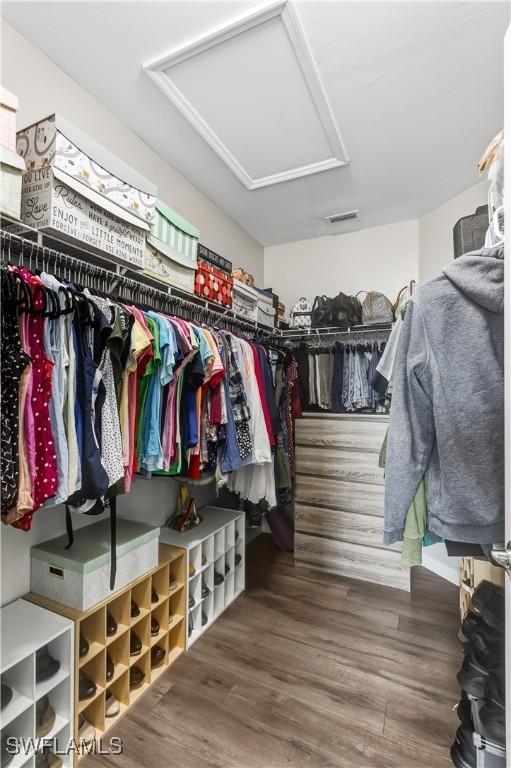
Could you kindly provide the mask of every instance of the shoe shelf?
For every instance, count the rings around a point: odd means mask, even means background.
[[[96,739],[96,744],[147,690],[150,686],[179,656],[185,650],[186,642],[187,556],[185,550],[161,543],[158,566],[88,610],[82,612],[33,593],[26,596],[26,604],[35,610],[43,610],[58,619],[62,617],[74,632],[73,651],[74,667],[73,686],[68,688],[74,691],[73,707],[68,712],[69,729],[78,744]],[[86,744],[83,750],[73,758],[76,765],[87,753]]]
[[[72,691],[72,682],[74,674],[74,622],[25,600],[17,600],[0,610],[1,639],[1,666],[2,700],[6,692],[9,698],[0,711],[0,725],[2,748],[0,761],[2,768],[7,765],[11,768],[33,768],[35,764],[35,753],[50,741],[56,740],[49,746],[52,752],[65,752],[72,737],[73,702]],[[61,754],[62,767],[71,768],[73,761],[72,754]],[[7,741],[10,737],[18,742]]]
[[[160,540],[172,545],[184,548],[187,554],[186,567],[188,592],[187,603],[188,607],[186,619],[186,648],[190,647],[244,590],[245,586],[245,517],[243,512],[213,507],[206,507],[199,510],[202,521],[198,526],[182,533],[163,527],[160,532]]]

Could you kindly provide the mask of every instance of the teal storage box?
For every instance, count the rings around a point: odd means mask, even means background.
[[[147,234],[147,244],[144,263],[144,271],[148,274],[192,293],[194,289],[194,281],[197,264],[197,252],[199,232],[196,228],[168,206],[157,199],[155,217],[150,230]]]
[[[74,544],[67,550],[67,535],[59,536],[31,548],[31,591],[80,611],[86,611],[111,595],[110,584],[110,519],[99,522],[74,531]],[[117,519],[117,571],[114,591],[120,589],[158,565],[159,528],[147,524],[121,519]]]

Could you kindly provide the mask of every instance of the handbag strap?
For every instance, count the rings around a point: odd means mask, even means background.
[[[400,300],[402,295],[405,290],[409,289],[409,285],[405,285],[399,292],[397,297],[396,300],[392,306],[392,310],[395,312],[398,308],[400,303]],[[410,285],[411,287],[411,282]]]

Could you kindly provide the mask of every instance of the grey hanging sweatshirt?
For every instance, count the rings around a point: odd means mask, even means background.
[[[504,248],[496,247],[466,254],[445,268],[442,274],[421,286],[412,297],[407,309],[397,350],[387,452],[385,488],[385,544],[402,540],[406,515],[424,472],[427,482],[428,530],[448,540],[485,544],[504,541]]]

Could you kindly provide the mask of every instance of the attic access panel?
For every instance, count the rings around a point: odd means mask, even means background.
[[[243,17],[145,65],[148,74],[247,188],[251,190],[345,165],[348,159],[341,136],[298,16],[291,4],[279,2]]]

